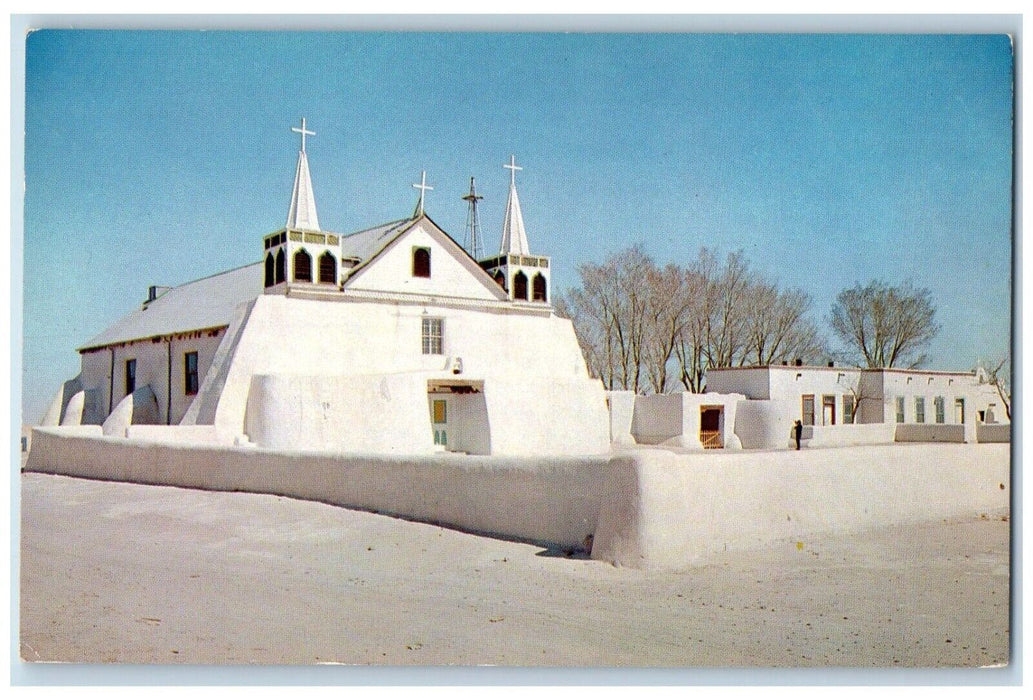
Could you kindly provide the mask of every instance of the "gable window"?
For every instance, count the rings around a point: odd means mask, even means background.
[[[136,385],[136,359],[128,359],[125,364],[125,395],[130,395],[135,391]]]
[[[802,425],[813,426],[815,419],[815,399],[814,395],[804,395],[802,398]]]
[[[326,251],[319,257],[319,283],[336,284],[337,280],[336,272],[337,268],[336,258],[330,251]]]
[[[304,249],[299,249],[294,255],[294,280],[299,281],[312,282],[312,259],[308,252]]]
[[[283,283],[286,278],[286,262],[283,248],[280,248],[276,255],[275,266],[275,284]]]
[[[429,355],[439,355],[443,354],[443,319],[437,318],[424,318],[422,321],[422,354]]]
[[[905,423],[905,398],[901,396],[896,398],[895,404],[896,410],[896,414],[895,418],[897,423]]]
[[[275,262],[271,253],[267,253],[265,259],[265,265],[264,272],[265,270],[264,286],[269,287],[275,285]]]
[[[412,277],[431,278],[431,252],[429,248],[421,247],[413,248],[412,255]]]
[[[184,357],[185,395],[197,395],[199,387],[198,366],[198,353],[194,351],[185,353]]]
[[[915,423],[925,423],[925,404],[924,397],[915,397]]]
[[[534,276],[532,287],[532,297],[533,301],[547,302],[547,284],[544,276],[539,273]]]
[[[514,299],[527,300],[528,298],[528,292],[527,277],[522,271],[518,271],[513,280],[514,294]]]
[[[935,422],[939,424],[945,423],[945,399],[941,396],[934,397]]]

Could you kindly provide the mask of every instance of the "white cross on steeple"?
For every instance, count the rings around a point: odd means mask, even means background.
[[[424,195],[427,190],[431,190],[435,189],[431,186],[426,185],[426,171],[422,171],[420,184],[412,184],[413,187],[420,190],[420,194],[419,199],[414,217],[417,217],[422,215],[424,211]]]
[[[306,128],[306,120],[303,116],[301,128],[291,127],[291,131],[301,134],[301,151],[304,152],[305,150],[305,139],[306,135],[316,135],[315,132],[309,131]]]
[[[515,186],[515,172],[524,168],[515,165],[515,156],[511,154],[511,159],[510,164],[502,166],[505,168],[511,170],[511,187]]]

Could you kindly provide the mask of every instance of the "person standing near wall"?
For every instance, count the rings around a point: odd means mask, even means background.
[[[796,420],[793,427],[793,434],[795,438],[796,450],[801,450],[801,441],[803,428],[801,420]]]

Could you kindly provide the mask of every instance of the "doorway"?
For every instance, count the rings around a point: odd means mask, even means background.
[[[721,432],[722,414],[723,407],[719,406],[701,406],[700,411],[700,433],[699,438],[704,449],[719,449],[723,448],[723,444]]]
[[[836,402],[834,395],[823,395],[822,400],[822,407],[823,425],[835,425]]]
[[[964,399],[960,398],[955,400],[955,417],[956,423],[961,424],[965,424],[965,410]]]

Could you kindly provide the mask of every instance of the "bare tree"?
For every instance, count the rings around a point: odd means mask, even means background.
[[[644,362],[651,389],[656,393],[663,393],[668,389],[669,381],[668,368],[689,318],[694,301],[684,272],[672,263],[661,269],[653,267],[645,280],[648,294]]]
[[[795,289],[780,292],[774,284],[759,280],[750,285],[746,307],[747,313],[746,344],[740,364],[767,365],[799,358],[811,362],[824,353],[823,345],[815,325],[807,316],[812,303],[810,297],[804,291]]]
[[[832,307],[830,325],[841,341],[869,368],[886,368],[904,365],[911,368],[920,366],[926,359],[923,351],[940,329],[935,320],[935,309],[928,289],[915,288],[909,283],[895,287],[879,281],[873,281],[864,286],[859,284],[840,293]]]
[[[1004,406],[1007,418],[1011,422],[1011,394],[1010,367],[1009,356],[1007,355],[996,364],[993,369],[987,372],[987,382],[995,387]]]
[[[718,293],[715,280],[719,273],[716,258],[704,247],[700,252],[697,260],[684,271],[686,294],[693,302],[687,310],[684,324],[674,349],[679,371],[679,380],[687,391],[698,393],[703,392],[707,350],[708,332],[717,302]]]

